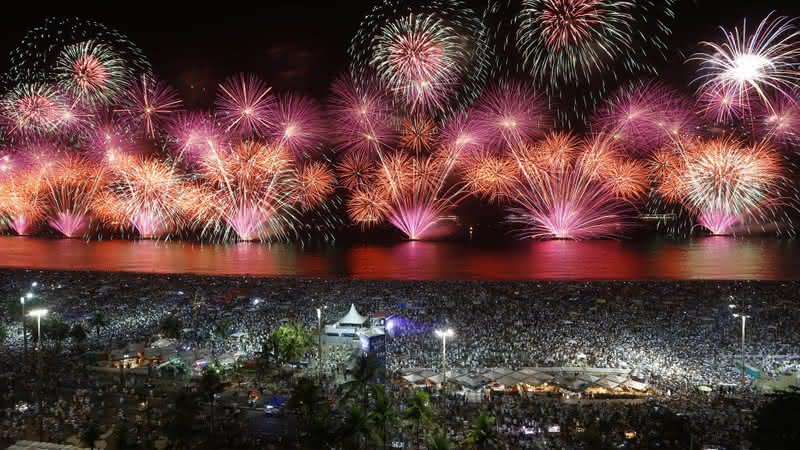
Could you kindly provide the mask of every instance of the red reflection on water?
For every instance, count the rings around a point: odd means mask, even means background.
[[[680,241],[600,241],[578,242],[565,241],[519,242],[503,247],[482,247],[460,242],[402,242],[391,245],[330,246],[320,249],[308,249],[286,244],[245,243],[216,245],[152,241],[115,241],[89,242],[77,240],[50,240],[25,237],[0,237],[0,267],[63,270],[117,271],[155,273],[191,273],[211,275],[342,277],[369,279],[523,279],[554,280],[671,279],[800,279],[800,268],[795,257],[797,246],[796,242],[771,239],[754,240],[719,237]]]

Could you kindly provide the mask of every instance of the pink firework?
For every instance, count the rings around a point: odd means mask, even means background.
[[[627,204],[616,196],[608,184],[592,180],[583,169],[576,168],[556,174],[534,178],[520,184],[519,189],[514,198],[516,206],[511,209],[510,221],[523,227],[518,233],[522,238],[539,239],[560,239],[581,240],[618,237],[622,235],[630,223]]]
[[[298,157],[312,155],[318,151],[326,135],[326,123],[323,118],[319,105],[313,100],[305,96],[291,95],[279,96],[273,115],[273,122],[270,132],[272,139]]]
[[[800,104],[798,104],[799,95],[795,92],[790,97],[782,96],[775,100],[771,101],[770,107],[760,109],[756,114],[756,131],[762,139],[771,140],[790,147],[795,145],[800,142]]]
[[[439,137],[439,151],[445,159],[452,160],[456,160],[463,155],[468,155],[482,149],[492,135],[493,131],[481,126],[480,122],[475,118],[475,114],[457,113],[447,120]]]
[[[275,99],[271,92],[271,88],[263,81],[253,74],[239,74],[228,78],[219,85],[215,106],[218,119],[222,122],[226,132],[234,132],[246,137],[260,136],[268,132],[272,121],[272,116]]]
[[[143,130],[146,136],[150,138],[155,138],[157,132],[164,121],[182,107],[182,101],[175,90],[165,83],[158,81],[146,76],[142,76],[136,82],[132,83],[123,95],[120,104],[116,110],[130,127]]]
[[[482,129],[488,139],[488,145],[495,147],[504,147],[514,149],[542,134],[552,123],[548,113],[546,100],[530,86],[519,82],[503,82],[487,89],[476,104],[474,113],[477,126]]]
[[[55,130],[63,118],[64,108],[63,100],[57,90],[49,85],[41,83],[31,83],[20,85],[11,90],[2,98],[1,109],[3,118],[7,124],[7,129],[13,133],[31,133],[36,134],[49,132]]]
[[[443,225],[451,220],[447,213],[453,205],[446,201],[428,197],[416,197],[418,198],[401,199],[391,206],[388,215],[388,221],[399,230],[410,240],[420,240],[435,239],[441,235]]]
[[[114,114],[108,111],[96,113],[90,128],[86,132],[85,141],[87,145],[88,154],[96,161],[112,166],[124,161],[128,157],[134,155],[138,147],[136,139]]]
[[[180,112],[174,115],[166,128],[172,142],[172,147],[177,159],[189,165],[193,164],[210,154],[222,151],[228,144],[228,138],[221,126],[216,123],[209,112]]]
[[[74,238],[83,236],[88,230],[90,223],[90,214],[94,196],[102,189],[105,173],[103,166],[91,162],[85,159],[71,155],[56,155],[43,171],[43,189],[45,212],[48,224],[65,237]]]
[[[390,101],[385,91],[375,84],[369,82],[359,83],[348,76],[337,79],[332,86],[332,94],[329,104],[329,109],[332,115],[331,136],[336,147],[342,151],[359,152],[369,155],[374,155],[393,145],[397,139],[397,132],[393,124],[393,113]]]
[[[644,156],[670,141],[695,134],[697,125],[691,103],[677,92],[657,82],[640,82],[621,88],[607,100],[603,106],[594,114],[592,123],[595,130],[600,133],[612,136],[617,140],[619,147],[632,156]]]

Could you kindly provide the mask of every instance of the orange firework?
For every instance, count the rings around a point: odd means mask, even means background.
[[[686,169],[686,160],[674,151],[670,149],[655,151],[648,162],[647,167],[651,178],[655,184],[655,189],[658,194],[666,200],[672,202],[677,202],[686,196],[686,186],[682,179],[682,175]]]
[[[618,197],[630,200],[639,198],[645,194],[648,185],[647,170],[644,165],[634,160],[626,160],[618,159],[610,166],[606,179],[614,194]]]
[[[414,152],[429,151],[432,147],[437,135],[438,129],[436,125],[432,120],[425,116],[407,116],[402,119],[401,123],[400,138],[400,142],[403,148]]]
[[[323,204],[334,190],[336,180],[334,175],[330,168],[325,164],[321,162],[312,162],[301,167],[298,174],[298,187],[296,197],[296,201],[306,210]]]
[[[487,152],[478,152],[467,161],[462,169],[462,175],[469,191],[492,202],[502,202],[510,196],[519,177],[520,172],[518,164],[512,158]]]
[[[579,167],[583,170],[587,171],[587,175],[596,180],[609,176],[620,156],[616,143],[614,140],[605,135],[599,135],[594,137],[586,139],[583,144],[583,150],[578,159]]]
[[[388,193],[390,196],[395,197],[408,190],[414,184],[414,158],[406,153],[396,152],[382,157],[382,164],[378,172],[378,183],[381,189]]]
[[[544,138],[535,144],[532,150],[536,155],[543,166],[550,170],[554,170],[558,171],[562,170],[571,164],[575,156],[578,152],[580,144],[580,139],[571,133],[559,132],[550,132],[545,135]]]
[[[345,155],[336,167],[336,169],[340,184],[346,189],[359,189],[368,186],[374,181],[377,176],[377,172],[371,160],[362,152],[352,152]]]
[[[26,235],[30,233],[35,225],[42,219],[44,213],[41,193],[42,187],[40,174],[29,171],[24,171],[7,177],[0,182],[0,216],[18,235]]]
[[[366,188],[354,190],[347,203],[347,212],[349,217],[353,222],[365,227],[377,224],[383,222],[389,213],[389,204],[388,197],[383,189],[372,189]]]

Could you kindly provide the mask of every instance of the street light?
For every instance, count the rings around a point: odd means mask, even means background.
[[[21,311],[21,322],[23,334],[24,352],[27,361],[27,328],[25,322],[25,306],[26,298],[23,296],[20,297]]]
[[[746,325],[746,320],[751,316],[742,314],[734,313],[733,316],[735,318],[741,318],[741,364],[742,380],[742,384],[746,384],[745,356],[745,347]]]
[[[31,317],[36,317],[37,321],[37,349],[41,354],[41,342],[42,338],[41,333],[41,318],[47,315],[48,311],[49,310],[42,308],[32,310],[27,314]]]
[[[41,318],[47,314],[49,310],[42,308],[38,308],[30,311],[28,315],[37,319],[37,351],[38,355],[37,362],[37,394],[39,406],[39,439],[43,440],[43,400],[41,391],[43,374],[42,376],[42,351],[41,344],[42,340],[41,329]]]
[[[322,366],[322,321],[321,323],[323,309],[327,309],[327,305],[323,305],[323,308],[316,308],[317,317],[318,321],[318,374],[320,382],[322,381],[322,375],[323,371]]]
[[[452,328],[450,328],[443,330],[435,330],[435,335],[442,339],[442,386],[444,387],[446,380],[446,344],[447,338],[454,336],[454,332]]]

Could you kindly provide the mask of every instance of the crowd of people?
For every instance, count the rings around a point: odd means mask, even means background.
[[[71,272],[5,271],[0,272],[0,291],[9,307],[0,309],[0,322],[6,331],[5,348],[0,357],[9,377],[14,376],[15,360],[24,346],[18,307],[10,307],[23,296],[27,308],[47,307],[48,317],[86,325],[88,336],[84,345],[91,350],[118,348],[132,342],[153,341],[161,332],[159,325],[168,316],[180,319],[183,344],[251,355],[260,351],[262,342],[281,324],[296,323],[315,333],[320,324],[336,322],[354,303],[361,315],[389,315],[386,362],[390,374],[414,367],[441,367],[441,340],[434,335],[435,329],[452,328],[455,334],[447,342],[447,366],[470,369],[575,366],[631,369],[632,374],[657,389],[660,402],[670,402],[677,408],[688,408],[696,401],[701,403],[700,411],[710,411],[707,401],[697,396],[697,389],[740,382],[741,322],[734,314],[746,315],[745,363],[769,378],[797,370],[800,352],[800,308],[788,294],[797,290],[795,283],[727,282],[650,282],[556,283],[452,281],[430,282],[364,281],[337,279],[271,279]],[[631,417],[616,423],[635,421],[654,410],[640,405],[577,408],[556,402],[538,403],[511,397],[491,404],[502,431],[525,448],[525,442],[542,441],[554,419],[579,423],[601,420],[606,415]],[[343,379],[345,363],[351,354],[347,347],[328,346],[323,369]],[[70,402],[69,406],[55,402],[46,407],[65,414],[47,414],[66,423],[91,403]],[[12,435],[23,426],[8,407],[1,420],[4,433]],[[737,418],[708,413],[709,423],[715,420],[728,424],[712,428],[732,437],[726,426],[737,427]],[[101,313],[106,323],[95,327],[91,319]],[[316,365],[315,344],[305,358]],[[219,336],[239,334],[235,340]],[[323,312],[319,322],[317,307]]]

